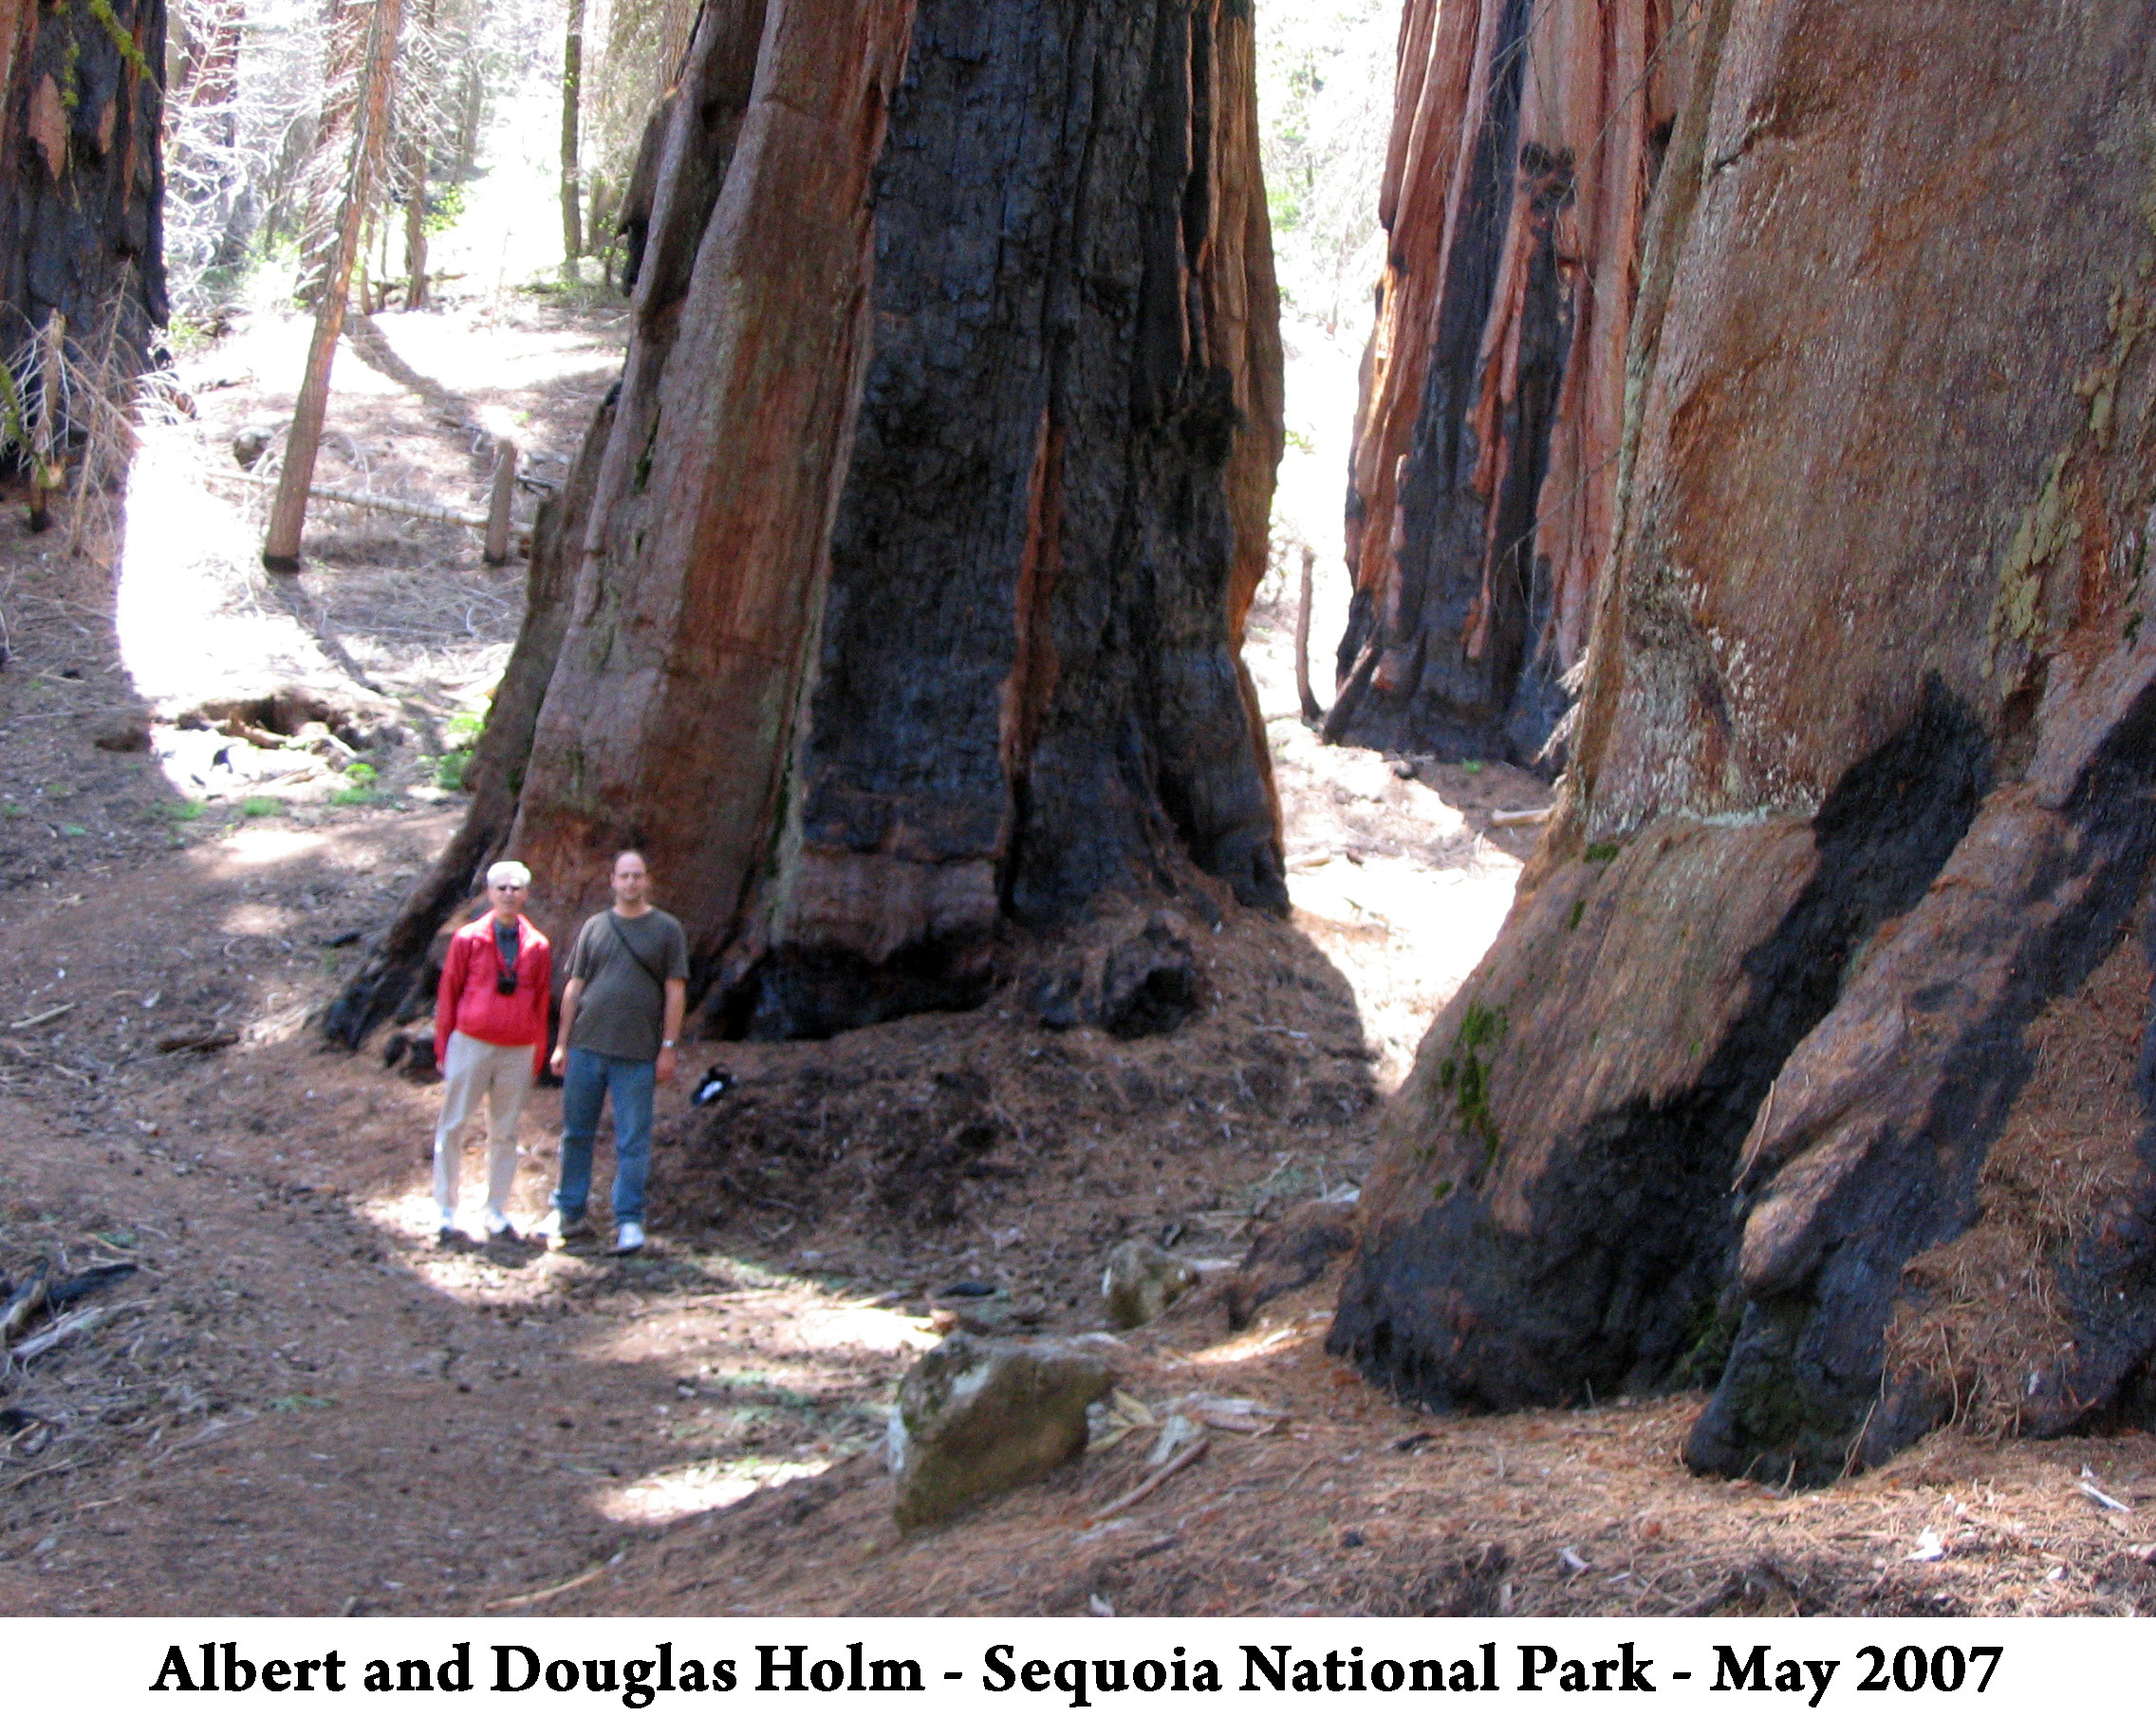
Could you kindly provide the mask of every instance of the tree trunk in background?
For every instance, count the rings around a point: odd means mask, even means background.
[[[361,256],[364,225],[383,156],[401,14],[401,0],[373,0],[339,231],[327,256],[309,349],[286,444],[283,466],[270,513],[262,561],[274,570],[297,569],[312,476],[327,403],[331,369],[345,313],[352,275]]]
[[[426,147],[423,139],[415,138],[408,146],[406,177],[406,207],[405,240],[407,282],[404,303],[406,310],[421,309],[426,304],[427,234],[426,230],[428,186]]]
[[[1715,1388],[1686,1448],[1699,1468],[1813,1483],[1877,1461],[1948,1416],[2038,1434],[2150,1418],[2156,1324],[2156,1071],[2148,1067],[2150,867],[2156,849],[2156,252],[2150,230],[2156,40],[2145,7],[2001,13],[1975,32],[1957,3],[1714,0],[1699,11],[1692,94],[1670,145],[1637,290],[1608,577],[1597,597],[1571,783],[1499,942],[1436,1025],[1390,1115],[1331,1343],[1398,1392],[1441,1406],[1539,1406],[1687,1383]]]
[[[1389,749],[1533,761],[1568,703],[1559,680],[1585,650],[1593,583],[1609,550],[1626,355],[1637,289],[1642,218],[1669,125],[1684,92],[1704,7],[1665,0],[1410,0],[1403,17],[1394,129],[1379,202],[1388,251],[1356,441],[1347,519],[1348,560],[1356,587],[1338,672],[1362,677],[1334,707],[1328,735]]]
[[[565,264],[571,275],[585,252],[580,163],[580,112],[585,0],[569,0],[564,51],[560,151],[560,182]]]
[[[426,304],[428,187],[432,143],[437,132],[418,103],[407,103],[402,121],[405,138],[404,166],[406,283],[404,306],[408,311],[422,308]],[[417,19],[422,44],[432,41],[437,15],[437,0],[427,0],[422,12]],[[440,92],[437,100],[447,103],[446,92]]]
[[[0,139],[0,354],[21,355],[53,311],[65,316],[76,346],[101,342],[118,315],[115,351],[133,373],[146,364],[149,332],[167,319],[162,241],[161,77],[167,14],[161,0],[114,0],[111,31],[84,8],[62,9],[29,0],[0,0],[0,102],[6,103],[6,131]]]
[[[671,112],[648,208],[633,188],[623,222],[639,258],[633,334],[613,426],[591,481],[576,599],[530,741],[510,848],[534,868],[539,918],[559,934],[603,902],[610,852],[632,843],[651,856],[660,897],[688,926],[698,994],[717,985],[769,1035],[819,1032],[985,997],[998,923],[1078,920],[1103,895],[1162,896],[1209,874],[1249,904],[1285,909],[1280,847],[1259,716],[1236,647],[1264,562],[1269,498],[1281,436],[1276,314],[1257,161],[1250,18],[1227,0],[856,0],[844,31],[801,0],[720,0],[705,8]],[[375,960],[335,1015],[351,1040],[424,981],[411,946]]]

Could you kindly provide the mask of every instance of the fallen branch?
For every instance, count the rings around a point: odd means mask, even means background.
[[[427,502],[416,501],[321,484],[308,488],[308,497],[426,520],[485,531],[490,525],[490,515]],[[278,478],[236,470],[212,469],[204,473],[213,479],[274,487]],[[515,534],[530,536],[530,525],[512,524]]]
[[[92,1307],[68,1315],[54,1325],[20,1345],[11,1353],[17,1365],[27,1365],[30,1360],[70,1337],[86,1330],[103,1317],[108,1310],[101,1307]]]
[[[75,1003],[67,1003],[46,1010],[31,1017],[16,1020],[8,1027],[12,1030],[27,1030],[52,1020],[75,1009]]]
[[[605,1561],[564,1581],[541,1590],[487,1602],[481,1605],[485,1611],[493,1611],[530,1606],[546,1601],[594,1581],[603,1576],[623,1557],[618,1554]]]
[[[1144,1500],[1173,1477],[1203,1456],[1209,1447],[1209,1437],[1201,1433],[1190,1445],[1132,1488],[1094,1513],[1088,1522],[1097,1524],[1130,1508]]]
[[[1553,807],[1546,806],[1533,810],[1495,811],[1492,814],[1492,824],[1498,827],[1521,826],[1547,823],[1553,811]]]

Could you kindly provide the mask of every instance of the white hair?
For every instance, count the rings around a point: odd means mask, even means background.
[[[530,871],[523,863],[512,860],[505,860],[492,864],[487,872],[486,879],[488,886],[511,888],[530,886],[532,879]]]

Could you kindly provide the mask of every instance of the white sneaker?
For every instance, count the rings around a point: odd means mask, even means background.
[[[634,1222],[624,1222],[619,1224],[613,1251],[617,1256],[634,1254],[645,1246],[645,1236],[641,1224]]]
[[[483,1223],[489,1239],[513,1238],[514,1231],[510,1220],[500,1212],[490,1208],[484,1213]]]

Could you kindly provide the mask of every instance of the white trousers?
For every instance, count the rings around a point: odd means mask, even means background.
[[[487,1209],[506,1216],[517,1166],[516,1128],[534,1078],[532,1046],[502,1047],[453,1031],[446,1045],[443,1103],[434,1144],[434,1197],[445,1222],[454,1214],[460,1185],[463,1138],[468,1127],[478,1118],[482,1100],[489,1108],[488,1185]]]

